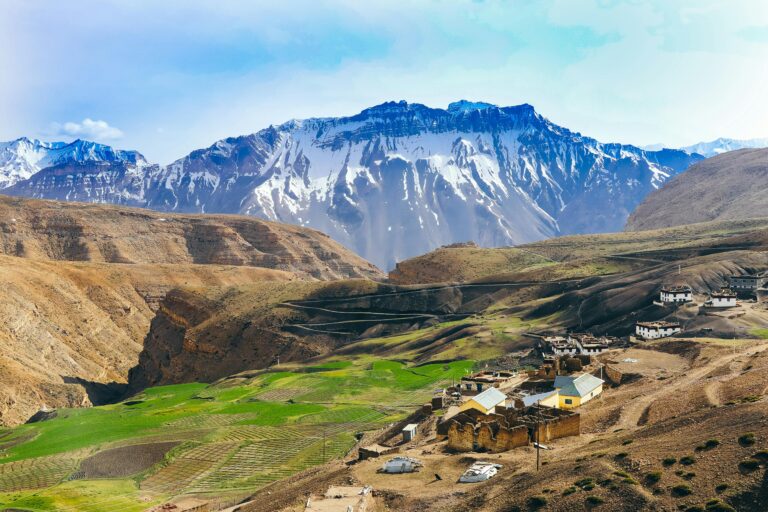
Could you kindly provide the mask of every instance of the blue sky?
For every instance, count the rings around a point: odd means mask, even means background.
[[[24,135],[47,139],[89,138],[143,152],[150,160],[165,163],[224,137],[247,133],[294,118],[349,115],[383,101],[403,99],[439,107],[461,98],[507,105],[530,103],[553,121],[604,141],[677,146],[720,137],[768,137],[768,2],[761,0],[696,1],[540,0],[281,1],[189,0],[69,0],[65,2],[34,0],[3,0],[0,21],[0,141]]]

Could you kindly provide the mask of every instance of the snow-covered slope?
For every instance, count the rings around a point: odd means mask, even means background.
[[[87,141],[77,140],[70,143],[60,142],[43,142],[36,139],[31,140],[25,137],[9,142],[0,142],[0,188],[5,188],[27,179],[44,168],[67,163],[102,162],[119,162],[138,166],[147,165],[142,155],[134,151],[115,150],[109,146]]]
[[[768,147],[768,138],[760,138],[743,140],[726,138],[719,138],[710,142],[702,142],[682,148],[680,148],[689,153],[697,153],[709,158],[710,157],[734,150],[749,148],[763,148]]]
[[[483,246],[509,245],[561,234],[621,230],[630,212],[649,193],[702,157],[675,150],[645,151],[630,145],[604,144],[551,123],[528,105],[499,107],[486,103],[459,101],[442,110],[404,102],[390,102],[370,108],[353,117],[295,120],[248,135],[224,139],[164,167],[100,162],[73,162],[49,167],[5,191],[9,193],[34,197],[121,203],[168,211],[241,213],[320,229],[382,268],[391,269],[396,261],[454,242],[472,240]]]

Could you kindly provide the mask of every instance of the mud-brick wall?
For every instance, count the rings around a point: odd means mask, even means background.
[[[545,442],[565,437],[580,435],[580,415],[577,413],[565,416],[554,419],[548,419],[542,422],[539,426],[539,431],[540,439]]]
[[[616,385],[620,385],[624,374],[617,369],[609,365],[604,365],[604,371],[605,375],[612,384]]]
[[[474,447],[475,436],[474,431],[474,425],[470,423],[460,424],[456,421],[452,421],[448,429],[448,441],[447,446],[448,448],[456,451],[465,452],[472,451]]]
[[[490,424],[484,423],[477,430],[477,446],[492,452],[501,452],[528,445],[529,441],[528,430],[525,426],[520,425],[515,427],[509,428],[498,426],[496,433]]]

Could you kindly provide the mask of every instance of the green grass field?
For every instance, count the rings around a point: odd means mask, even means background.
[[[470,360],[418,365],[364,356],[351,361],[332,361],[308,366],[296,365],[246,378],[233,377],[212,385],[197,383],[158,387],[147,390],[125,402],[101,407],[61,410],[54,420],[21,426],[4,433],[5,450],[0,453],[0,506],[33,511],[116,510],[141,510],[180,494],[225,495],[229,493],[247,493],[278,479],[346,454],[354,445],[356,432],[379,428],[401,418],[429,399],[435,387],[463,376],[475,364]],[[101,480],[77,480],[80,460],[108,448],[169,441],[179,441],[161,462],[130,477]]]

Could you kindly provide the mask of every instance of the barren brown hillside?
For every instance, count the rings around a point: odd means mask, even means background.
[[[157,304],[169,290],[181,286],[222,286],[248,282],[289,281],[296,278],[293,274],[260,268],[210,265],[167,265],[83,263],[40,261],[0,256],[0,273],[4,290],[0,297],[0,386],[0,424],[10,425],[25,421],[43,405],[50,407],[87,405],[100,398],[112,391],[105,384],[126,381],[128,370],[135,365]]]
[[[34,259],[40,259],[118,263],[185,264],[211,264],[261,267],[294,272],[321,279],[360,277],[373,278],[383,276],[377,268],[320,232],[305,228],[260,220],[251,217],[219,215],[184,215],[164,214],[138,209],[91,204],[33,200],[0,196],[0,253]]]
[[[768,149],[742,149],[707,159],[694,165],[687,171],[678,175],[658,190],[651,192],[630,216],[627,222],[627,230],[636,231],[718,220],[744,219],[768,216],[768,198],[765,193],[768,182]]]

